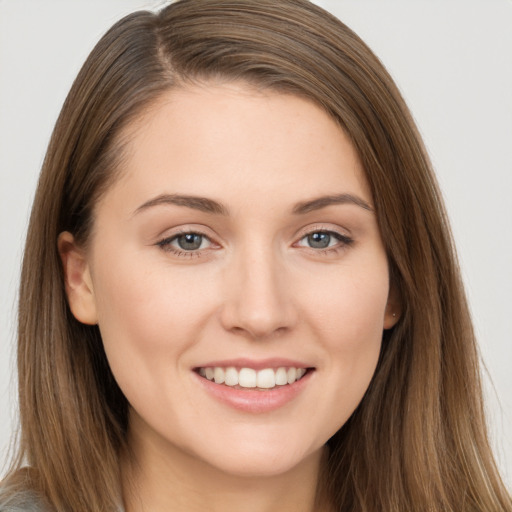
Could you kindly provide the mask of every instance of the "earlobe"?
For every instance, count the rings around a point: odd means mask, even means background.
[[[385,330],[390,329],[395,326],[399,319],[399,313],[393,312],[395,313],[390,313],[386,312],[383,325],[383,329]]]
[[[65,288],[69,306],[73,314],[77,320],[85,324],[93,325],[97,323],[97,317],[96,304],[93,289],[89,266],[84,251],[76,243],[72,234],[68,232],[62,232],[57,239],[58,250],[62,263],[64,275]]]
[[[386,306],[383,325],[384,330],[390,329],[395,326],[399,319],[401,315],[401,302],[396,291],[394,287],[392,287],[389,292],[388,299]]]

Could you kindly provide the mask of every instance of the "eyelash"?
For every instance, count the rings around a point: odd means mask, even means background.
[[[204,250],[190,250],[180,249],[176,248],[171,245],[174,241],[177,241],[180,237],[188,235],[199,235],[202,239],[201,246],[204,239],[212,243],[209,237],[205,234],[199,231],[189,230],[183,230],[169,237],[164,238],[158,241],[156,245],[160,247],[163,251],[171,253],[177,257],[188,258],[200,257],[204,254]]]
[[[297,245],[300,247],[304,247],[312,251],[316,254],[336,254],[352,245],[355,240],[336,231],[330,230],[323,228],[315,228],[302,235],[300,239],[293,245]],[[319,234],[326,235],[338,241],[334,246],[328,246],[324,248],[316,248],[307,246],[299,245],[301,241],[313,235],[317,235]]]
[[[298,241],[294,243],[294,246],[303,247],[312,251],[316,254],[321,254],[336,253],[351,246],[354,242],[352,238],[332,230],[328,230],[323,228],[316,228],[304,233]],[[176,241],[181,237],[187,235],[196,235],[201,237],[201,246],[204,240],[208,241],[210,244],[214,244],[208,236],[200,231],[188,230],[184,230],[158,241],[156,245],[160,247],[163,251],[171,253],[177,257],[188,258],[201,257],[204,253],[205,249],[188,250],[175,248],[171,244]],[[338,243],[334,246],[328,246],[324,248],[317,248],[300,245],[298,244],[309,236],[320,234],[327,235],[336,239]]]

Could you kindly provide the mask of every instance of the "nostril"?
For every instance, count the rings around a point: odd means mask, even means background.
[[[261,340],[284,334],[296,325],[298,314],[290,297],[288,286],[283,286],[279,283],[280,279],[271,272],[268,272],[258,280],[255,274],[259,275],[263,272],[256,272],[244,279],[244,273],[237,277],[237,281],[230,289],[220,311],[220,319],[224,329],[234,334],[247,336],[253,339]]]

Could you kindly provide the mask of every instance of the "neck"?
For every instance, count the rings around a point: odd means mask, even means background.
[[[121,461],[125,507],[126,512],[197,512],[207,510],[213,512],[223,512],[227,510],[242,510],[246,512],[326,512],[330,510],[319,490],[319,476],[326,461],[327,451],[323,448],[311,454],[298,465],[281,474],[273,475],[235,475],[226,473],[169,444],[164,447],[160,444],[147,439],[138,438],[132,433],[129,437],[129,451],[122,456]]]

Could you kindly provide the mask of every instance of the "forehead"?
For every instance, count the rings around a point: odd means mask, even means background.
[[[371,202],[365,176],[357,154],[349,139],[336,122],[322,109],[310,100],[291,94],[258,89],[243,83],[228,83],[215,85],[197,85],[169,90],[141,114],[125,131],[126,153],[122,163],[119,182],[112,188],[127,191],[131,189],[133,198],[143,199],[163,193],[193,194],[218,199],[220,203],[226,200],[256,197],[276,197],[276,190],[282,203],[330,193],[356,193]]]

